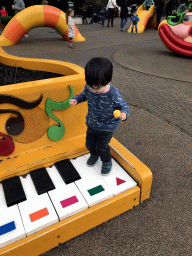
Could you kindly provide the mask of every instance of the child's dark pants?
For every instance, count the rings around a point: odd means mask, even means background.
[[[101,161],[106,162],[107,162],[111,161],[111,157],[109,144],[113,135],[113,132],[109,132],[99,131],[94,130],[88,127],[86,134],[86,146],[88,150],[89,150],[91,155],[99,155],[101,159]]]
[[[104,26],[105,21],[105,17],[103,17],[101,16],[102,25]]]
[[[87,18],[86,16],[82,16],[83,21],[83,25],[85,22],[88,23]]]
[[[132,28],[131,33],[133,33],[133,29],[135,25],[136,34],[137,32],[137,24],[132,24]]]

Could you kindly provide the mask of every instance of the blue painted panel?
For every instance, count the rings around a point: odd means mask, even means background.
[[[13,221],[11,222],[6,224],[2,226],[0,226],[0,235],[3,235],[7,233],[16,229],[15,222]]]

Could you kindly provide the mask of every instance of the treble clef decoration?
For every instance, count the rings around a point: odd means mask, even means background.
[[[57,118],[52,112],[52,110],[62,110],[66,109],[70,107],[69,100],[74,97],[74,91],[71,85],[69,85],[70,91],[70,95],[68,99],[63,102],[55,102],[50,99],[52,98],[47,98],[46,105],[46,111],[48,115],[49,116],[53,119],[57,121],[59,123],[59,127],[58,125],[53,125],[49,127],[48,132],[48,136],[50,140],[56,141],[60,140],[63,136],[65,132],[65,128],[63,124],[60,119]]]

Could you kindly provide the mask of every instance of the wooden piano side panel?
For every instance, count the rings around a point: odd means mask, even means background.
[[[144,201],[145,199],[149,198],[152,184],[152,180],[153,176],[151,170],[135,156],[120,143],[114,138],[111,139],[110,145],[111,149],[111,153],[114,159],[126,170],[131,174],[133,178],[134,178],[139,182],[138,184],[141,189],[141,194],[140,201]]]
[[[69,85],[73,86],[74,95],[78,94],[83,91],[85,84],[84,74],[79,74],[75,75],[67,76],[52,79],[42,80],[5,86],[0,88],[0,94],[12,95],[26,101],[32,101],[37,100],[42,93],[43,98],[40,104],[36,107],[37,109],[36,114],[40,113],[39,110],[49,122],[47,129],[41,137],[36,136],[35,132],[39,132],[41,128],[41,123],[38,128],[31,133],[32,135],[29,136],[26,129],[20,134],[24,139],[29,138],[34,140],[31,142],[19,142],[17,136],[12,136],[15,147],[13,153],[8,156],[0,156],[0,181],[6,178],[15,176],[16,175],[21,175],[35,169],[45,166],[50,165],[55,162],[67,158],[71,155],[86,151],[84,140],[86,131],[85,119],[87,112],[87,103],[82,103],[63,110],[52,110],[53,114],[62,122],[65,128],[65,132],[63,136],[60,140],[56,141],[49,139],[47,131],[50,126],[54,124],[59,126],[58,122],[47,115],[45,108],[46,102],[48,97],[55,102],[62,102],[68,99],[70,95],[70,90]],[[8,136],[5,125],[7,120],[12,116],[17,116],[14,114],[7,113],[1,114],[0,125],[0,131]],[[0,109],[14,109],[21,112],[24,110],[14,104],[5,103],[0,105]],[[34,110],[28,109],[25,111],[34,111]],[[44,120],[42,117],[42,127]],[[41,115],[39,119],[41,121]]]

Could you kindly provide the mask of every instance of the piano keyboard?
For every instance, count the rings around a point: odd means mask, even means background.
[[[112,158],[112,170],[108,176],[101,176],[101,163],[100,159],[93,168],[86,165],[89,154],[87,154],[74,159],[56,162],[54,166],[40,169],[27,174],[25,178],[21,176],[5,180],[0,185],[0,248],[4,247],[33,234],[60,221],[87,209],[108,199],[133,188],[137,186],[136,181]]]

